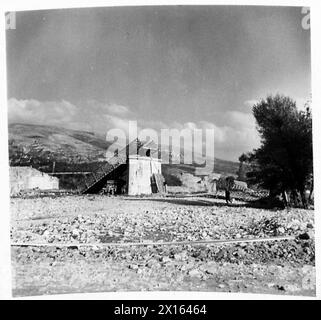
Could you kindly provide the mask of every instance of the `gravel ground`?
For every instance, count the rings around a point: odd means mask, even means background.
[[[11,200],[12,227],[11,231],[12,243],[40,243],[99,244],[91,247],[12,247],[12,262],[14,274],[13,292],[16,296],[60,293],[110,291],[175,290],[242,292],[305,295],[315,296],[314,238],[314,211],[301,209],[279,210],[272,210],[249,208],[245,202],[237,201],[230,206],[225,205],[224,200],[212,198],[196,197],[156,197],[144,198],[93,196],[66,196],[25,199],[16,198]],[[257,243],[245,243],[218,245],[190,245],[123,247],[100,247],[99,243],[107,244],[112,242],[123,243],[130,242],[167,241],[257,238],[289,235],[295,236],[297,240],[291,240]]]

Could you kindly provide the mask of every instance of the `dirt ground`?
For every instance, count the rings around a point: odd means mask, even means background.
[[[315,296],[314,224],[314,211],[301,209],[269,210],[249,207],[246,202],[236,201],[230,206],[225,205],[224,199],[200,196],[150,197],[138,197],[74,196],[11,198],[11,238],[13,243],[58,244],[50,247],[12,246],[13,294],[17,296],[83,292],[116,291],[157,291],[164,290],[240,292]],[[197,240],[257,238],[288,235],[295,236],[296,240],[289,240],[254,243],[170,245],[118,246],[99,246],[99,244],[135,242],[193,241]],[[77,244],[94,244],[91,246],[78,247]],[[59,247],[59,244],[71,244],[67,247]]]

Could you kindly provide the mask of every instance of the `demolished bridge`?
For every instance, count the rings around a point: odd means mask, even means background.
[[[112,194],[119,194],[138,195],[155,193],[164,191],[163,181],[164,181],[161,171],[161,160],[159,158],[157,145],[152,140],[142,144],[137,138],[120,151],[117,150],[113,156],[105,163],[89,174],[84,180],[83,184],[80,188],[81,193],[85,194],[106,193],[113,190]]]

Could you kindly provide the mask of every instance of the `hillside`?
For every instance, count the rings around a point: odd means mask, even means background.
[[[103,137],[91,132],[71,130],[59,127],[23,124],[11,124],[9,127],[9,151],[14,147],[19,149],[22,148],[24,154],[30,154],[34,158],[49,159],[59,162],[87,162],[98,161],[104,158],[106,150],[109,145]],[[9,153],[13,158],[14,154]]]
[[[103,136],[90,132],[66,129],[61,127],[25,124],[11,124],[9,127],[9,156],[11,165],[30,165],[43,171],[48,172],[52,172],[54,161],[55,163],[55,171],[92,171],[100,162],[105,160],[104,156],[109,145]],[[195,173],[196,166],[192,165],[178,164],[170,164],[168,165],[163,165],[163,172],[167,177],[169,181],[175,185],[179,184],[179,178],[182,173]],[[215,158],[215,172],[227,174],[236,174],[239,167],[238,163]]]

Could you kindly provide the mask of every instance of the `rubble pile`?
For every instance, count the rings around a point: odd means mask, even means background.
[[[220,245],[190,245],[178,246],[170,245],[162,246],[154,245],[123,247],[103,246],[96,245],[83,247],[76,244],[68,247],[16,247],[13,251],[17,259],[22,263],[26,263],[39,260],[50,262],[56,262],[68,260],[76,261],[80,259],[94,259],[119,262],[131,264],[137,264],[143,267],[149,267],[156,265],[159,267],[169,264],[180,265],[186,263],[207,262],[211,261],[220,262],[225,262],[238,264],[269,263],[279,265],[314,265],[315,259],[314,243],[312,240],[300,241],[299,240],[291,241],[283,240],[285,241],[279,241],[259,243],[247,243]]]
[[[76,191],[62,190],[56,189],[58,190],[43,190],[35,188],[36,189],[22,190],[20,191],[16,194],[11,196],[11,198],[25,199],[44,198],[49,198],[47,197],[55,198],[68,195],[74,195],[78,192]]]
[[[16,268],[16,280],[14,289],[17,294],[64,292],[66,288],[72,292],[80,291],[139,290],[191,290],[214,291],[244,291],[262,293],[313,294],[315,290],[314,211],[301,209],[279,210],[268,210],[246,207],[237,203],[234,207],[227,206],[219,199],[190,198],[160,199],[139,199],[95,197],[69,197],[38,199],[12,199],[11,206],[12,218],[11,241],[21,245],[12,247],[12,260]],[[217,244],[161,245],[162,242],[213,240],[238,239],[239,243]],[[286,240],[246,243],[245,239],[284,236],[294,236],[295,240]],[[25,244],[45,244],[38,246],[21,246]],[[139,246],[128,245],[128,242],[142,244]],[[112,246],[113,242],[125,246]],[[156,245],[148,245],[154,241]]]
[[[313,225],[308,217],[290,220],[279,211],[268,217],[260,216],[235,215],[234,219],[230,216],[220,216],[211,210],[195,210],[184,208],[176,208],[178,209],[146,211],[134,215],[130,215],[125,213],[117,215],[94,215],[59,218],[44,222],[40,220],[34,221],[24,227],[13,226],[11,232],[13,242],[67,243],[149,242],[187,241],[235,239],[269,237],[290,235],[299,237],[305,235],[305,241],[313,236]]]

